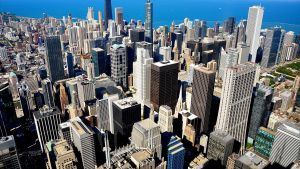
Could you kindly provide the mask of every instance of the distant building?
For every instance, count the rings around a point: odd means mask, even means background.
[[[113,110],[114,133],[115,135],[115,147],[120,147],[127,144],[129,142],[128,139],[130,137],[131,133],[134,123],[135,123],[141,120],[141,104],[140,104],[132,98],[125,98],[125,99],[114,101],[112,106]]]
[[[154,108],[155,111],[159,111],[159,107],[162,105],[168,105],[174,111],[177,103],[178,81],[178,62],[172,61],[163,61],[161,62],[157,62],[152,64],[151,71],[151,103],[153,104]]]
[[[105,0],[104,7],[105,22],[105,29],[109,28],[108,27],[108,21],[112,19],[112,9],[111,0]]]
[[[273,131],[269,129],[262,127],[261,126],[258,130],[255,140],[254,148],[255,152],[256,152],[264,157],[265,157],[269,158],[270,156],[271,151],[275,137],[276,133]]]
[[[133,127],[131,135],[131,143],[135,145],[140,148],[148,148],[154,152],[159,159],[161,159],[162,155],[162,151],[161,138],[160,129],[159,125],[152,121],[152,120],[148,118],[142,121],[138,122],[133,125]]]
[[[13,135],[10,136],[0,137],[0,168],[7,169],[21,169],[21,167],[17,151],[15,140]]]
[[[145,30],[141,29],[130,29],[129,32],[129,37],[132,43],[133,42],[141,42],[145,40]]]
[[[145,12],[145,41],[151,43],[153,43],[153,2],[152,4],[151,0],[147,0],[146,4],[145,5],[145,9],[146,7]]]
[[[44,106],[44,107],[37,111],[33,112],[34,120],[37,133],[41,149],[41,151],[43,151],[44,153],[45,144],[51,140],[59,139],[59,125],[61,122],[61,114],[60,110],[56,107],[50,108],[48,106]]]
[[[74,152],[72,148],[67,142],[66,140],[59,140],[55,141],[53,140],[51,141],[50,141],[46,144],[45,151],[48,159],[47,166],[50,169],[77,169],[77,160]]]
[[[71,130],[72,140],[77,150],[80,154],[81,159],[82,163],[84,169],[95,169],[96,161],[95,149],[94,140],[94,132],[90,129],[77,117],[78,118],[72,119],[71,120]]]
[[[184,167],[184,166],[185,148],[184,148],[180,138],[173,136],[172,136],[170,141],[168,145],[168,154],[167,165],[167,169],[183,169]]]
[[[232,154],[234,142],[234,138],[228,134],[224,132],[217,130],[211,133],[210,134],[210,135],[207,153],[207,157],[208,159],[221,160],[221,164],[226,167],[228,156]]]
[[[299,153],[300,155],[300,148],[299,150],[300,144],[300,128],[298,124],[297,124],[286,122],[278,127],[274,142],[272,148],[271,154],[269,159],[272,164],[276,162],[284,167],[286,167],[292,163],[297,162],[300,158]]]

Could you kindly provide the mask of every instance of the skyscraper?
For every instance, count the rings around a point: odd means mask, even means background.
[[[237,141],[241,143],[241,150],[243,151],[245,147],[246,132],[249,112],[252,95],[253,84],[255,76],[256,68],[254,64],[250,63],[246,63],[244,64],[238,65],[231,67],[226,68],[224,76],[221,99],[220,104],[219,111],[217,119],[216,128],[225,132],[226,132],[235,138]]]
[[[281,32],[281,28],[277,27],[270,29],[267,30],[265,43],[262,60],[261,65],[263,67],[268,68],[273,66],[278,63],[279,63],[280,60],[279,55],[280,45],[282,33]]]
[[[275,139],[276,132],[273,131],[269,129],[264,127],[260,127],[258,130],[255,141],[254,148],[255,152],[256,152],[265,157],[269,158],[270,156],[273,144],[273,143]]]
[[[137,57],[136,62],[133,63],[133,85],[136,89],[136,93],[135,96],[137,100],[141,100],[143,104],[147,104],[150,103],[151,83],[151,64],[153,63],[153,59],[151,56],[151,52],[152,54],[151,48],[152,44],[151,43],[143,42],[139,42],[135,44],[137,45],[136,53]]]
[[[185,149],[182,143],[180,138],[178,137],[172,136],[168,145],[167,144],[168,150],[168,152],[167,169],[183,169],[184,167],[184,166]]]
[[[226,166],[228,157],[232,152],[234,143],[234,138],[225,132],[217,130],[211,133],[210,134],[210,135],[207,153],[207,157],[208,159],[221,160],[221,164],[224,166]]]
[[[20,163],[17,151],[17,149],[14,137],[12,134],[11,136],[1,137],[0,138],[0,168],[7,169],[21,169]]]
[[[111,77],[113,81],[117,83],[117,85],[120,85],[124,87],[127,87],[127,79],[126,81],[127,69],[126,65],[127,63],[127,56],[126,49],[125,45],[114,44],[110,49],[111,53]]]
[[[104,50],[100,48],[92,48],[91,55],[92,53],[92,61],[94,64],[94,68],[95,76],[97,77],[102,74],[105,73],[106,73],[106,68],[107,58],[106,54]]]
[[[108,99],[104,99],[100,100],[97,100],[96,104],[96,108],[98,124],[98,128],[103,130],[106,131],[110,131],[110,119],[109,108]]]
[[[45,41],[46,49],[46,58],[45,56],[47,71],[48,69],[48,74],[50,79],[53,83],[57,81],[57,80],[61,80],[64,79],[64,69],[62,52],[61,45],[60,37],[58,36],[48,36],[50,37],[46,37]]]
[[[161,138],[160,129],[159,125],[154,122],[150,119],[149,118],[142,121],[138,122],[133,125],[133,127],[131,135],[131,143],[141,148],[148,148],[152,150],[154,154],[156,154],[159,159],[161,159],[162,153]]]
[[[211,105],[214,90],[214,86],[216,73],[214,70],[210,70],[209,68],[202,65],[199,65],[194,68],[193,84],[191,107],[191,112],[196,115],[201,119],[200,126],[200,133],[196,134],[205,133],[207,134],[209,131],[209,121]]]
[[[161,107],[160,105],[159,112],[159,118],[158,123],[160,127],[160,129],[162,133],[167,132],[168,132],[172,133],[173,131],[173,114],[172,110],[169,106],[163,105]]]
[[[89,128],[77,117],[78,118],[72,119],[71,120],[71,128],[72,140],[74,144],[74,145],[79,153],[82,161],[82,165],[84,169],[95,169],[96,161],[95,149],[94,136],[94,132]]]
[[[257,50],[259,46],[259,40],[261,28],[264,12],[264,8],[260,6],[253,6],[249,8],[247,24],[246,31],[246,35],[247,43],[250,47],[250,49],[251,61],[254,62],[256,61]]]
[[[299,158],[300,150],[300,128],[298,124],[296,124],[287,122],[278,127],[274,142],[272,148],[271,154],[269,159],[272,164],[276,162],[284,167],[286,167],[292,163],[298,161],[300,157]]]
[[[105,31],[108,27],[108,21],[112,19],[112,11],[111,0],[105,0],[104,7],[105,22]]]
[[[52,140],[59,139],[59,135],[58,133],[59,129],[59,125],[61,122],[61,113],[57,107],[50,108],[46,106],[44,106],[44,107],[37,111],[33,112],[34,120],[37,133],[41,149],[41,151],[45,152],[44,151],[44,146],[48,141]]]
[[[69,78],[70,78],[74,77],[75,73],[74,75],[74,58],[72,54],[73,53],[67,53],[67,66]]]
[[[155,112],[156,111],[158,111],[160,106],[163,105],[168,105],[174,112],[177,103],[178,81],[178,62],[176,62],[171,60],[169,61],[165,61],[153,63],[151,67],[151,103],[153,104]]]
[[[145,41],[151,43],[153,43],[153,2],[152,4],[151,0],[147,0],[146,4],[145,5],[145,9],[146,7],[145,12]]]
[[[20,87],[19,90],[20,99],[23,112],[25,118],[32,118],[31,110],[33,109],[33,105],[32,94],[30,90],[28,85],[24,82],[22,82]]]
[[[13,99],[12,94],[10,90],[9,84],[6,80],[6,82],[0,83],[0,122],[1,120],[0,127],[0,136],[5,136],[9,135],[9,132],[15,122],[16,122],[17,118],[15,108],[13,103]]]
[[[122,7],[118,7],[116,8],[115,9],[115,21],[117,25],[123,25],[123,8]]]
[[[48,78],[42,81],[42,83],[43,95],[45,104],[49,107],[53,107],[54,106],[54,102],[53,89],[51,81]]]
[[[260,85],[257,90],[255,94],[255,98],[254,98],[252,110],[250,120],[249,130],[248,137],[255,139],[255,137],[259,128],[263,123],[264,119],[268,114],[271,108],[271,104],[273,95],[273,91],[271,87]]]
[[[232,34],[233,33],[235,29],[235,23],[236,25],[235,21],[236,23],[235,18],[236,17],[229,17],[228,20],[228,26],[229,34]]]

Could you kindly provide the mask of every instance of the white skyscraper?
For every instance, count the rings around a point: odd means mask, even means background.
[[[222,92],[219,110],[216,126],[216,128],[228,133],[241,143],[241,150],[243,151],[245,144],[247,124],[250,106],[252,95],[252,89],[255,76],[256,68],[254,64],[247,62],[247,63],[234,66],[226,68],[224,75],[224,79],[223,83]]]
[[[150,90],[151,82],[151,64],[153,63],[153,59],[150,55],[151,51],[149,51],[149,45],[151,49],[151,43],[145,42],[141,42],[137,43],[137,58],[136,62],[133,63],[133,84],[136,89],[136,94],[135,96],[137,100],[141,100],[143,104],[148,104],[150,101],[150,94],[151,88]]]
[[[251,61],[254,62],[255,62],[256,58],[257,50],[259,46],[259,40],[261,28],[264,12],[264,8],[260,6],[253,6],[249,8],[247,24],[246,33],[246,41],[247,43],[250,47]]]
[[[226,52],[222,47],[221,52],[221,57],[220,62],[219,75],[222,79],[224,78],[224,74],[227,67],[231,67],[236,65],[238,61],[239,56],[239,52],[238,50],[234,48],[230,48],[228,49],[228,53],[226,53]]]
[[[160,105],[159,112],[159,118],[158,123],[160,127],[162,133],[167,132],[173,132],[173,119],[172,110],[169,106],[163,105],[161,107]]]

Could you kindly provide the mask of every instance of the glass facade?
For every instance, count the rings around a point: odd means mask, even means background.
[[[255,151],[261,155],[262,155],[269,158],[270,156],[271,151],[272,147],[275,137],[275,132],[272,131],[266,128],[262,127],[260,127],[256,136],[254,147]]]

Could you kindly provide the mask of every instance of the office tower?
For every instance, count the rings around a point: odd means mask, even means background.
[[[220,24],[217,22],[215,22],[214,27],[214,31],[217,36],[219,34],[219,30]]]
[[[0,122],[1,120],[0,127],[0,136],[5,136],[9,135],[10,132],[9,132],[15,123],[17,119],[15,108],[13,103],[13,99],[11,91],[9,85],[10,84],[6,81],[7,82],[0,83]]]
[[[98,14],[98,20],[100,28],[99,27],[100,33],[100,35],[102,35],[104,30],[103,25],[104,27],[103,22],[103,15],[101,11],[99,9]]]
[[[237,27],[238,31],[237,35],[238,35],[237,39],[238,39],[237,43],[246,43],[246,34],[247,20],[241,20]]]
[[[109,110],[109,106],[108,99],[104,99],[100,100],[97,100],[96,104],[97,120],[98,120],[97,124],[98,128],[103,130],[104,131],[110,131],[110,123]]]
[[[30,90],[28,85],[24,82],[22,82],[20,87],[19,89],[19,93],[20,97],[21,105],[23,112],[25,118],[32,118],[31,111],[32,109],[33,111],[33,105],[32,94]]]
[[[268,167],[270,162],[267,160],[259,156],[253,152],[251,151],[249,151],[247,152],[237,159],[236,160],[234,165],[234,169],[246,169],[250,168],[259,169],[263,169]]]
[[[95,77],[95,74],[94,69],[95,71],[94,67],[94,63],[88,63],[87,66],[87,80],[90,81],[94,81]]]
[[[261,84],[262,85],[259,85],[257,90],[255,93],[255,98],[254,98],[252,110],[250,118],[249,129],[248,137],[255,139],[255,137],[260,126],[262,126],[263,123],[265,119],[271,112],[270,112],[273,95],[273,91],[271,87],[265,86]]]
[[[279,96],[282,100],[282,101],[281,105],[280,110],[283,112],[287,111],[291,106],[292,98],[293,93],[292,92],[288,90],[285,90],[279,94]]]
[[[167,169],[183,169],[184,167],[184,166],[185,149],[182,143],[180,138],[175,136],[172,136],[170,140],[170,141],[167,146],[168,148],[167,152],[168,154],[167,165]]]
[[[224,77],[226,69],[226,68],[231,67],[236,65],[238,61],[239,53],[237,49],[231,48],[227,51],[229,52],[227,54],[224,49],[221,49],[221,54],[219,70],[219,75],[224,81]]]
[[[178,81],[178,62],[172,61],[164,61],[162,62],[157,62],[152,64],[151,69],[151,103],[153,104],[155,112],[156,111],[158,111],[160,106],[163,105],[167,105],[174,111],[177,103]]]
[[[40,80],[43,80],[47,78],[47,71],[45,67],[46,66],[41,66],[38,68],[38,72]]]
[[[207,22],[203,20],[201,22],[200,20],[201,28],[201,38],[202,40],[205,36],[206,38],[207,33],[207,29],[208,25],[207,27]]]
[[[145,30],[141,29],[130,29],[129,31],[129,35],[131,42],[140,42],[144,41],[145,37]]]
[[[238,62],[236,63],[240,64],[243,64],[247,62],[248,62],[250,48],[247,44],[242,42],[243,43],[238,43],[237,48],[239,51],[239,55]]]
[[[123,87],[127,87],[127,82],[126,77],[127,69],[126,65],[127,63],[127,56],[126,49],[125,45],[121,45],[115,44],[110,48],[111,54],[111,77],[113,81],[117,83],[117,85],[119,85]]]
[[[136,45],[137,47],[136,52],[137,58],[136,60],[133,64],[133,85],[136,89],[136,93],[135,95],[136,99],[141,101],[143,105],[144,104],[148,104],[150,103],[151,81],[151,64],[153,63],[153,59],[151,56],[152,51],[151,48],[152,44],[147,42],[137,42]]]
[[[73,53],[67,53],[66,59],[67,63],[67,67],[68,73],[69,78],[70,78],[74,77],[75,73],[74,75],[74,58],[72,54]]]
[[[131,133],[134,123],[135,123],[141,120],[141,104],[137,103],[133,98],[129,97],[121,100],[114,101],[112,107],[113,105],[113,119],[114,127],[115,141],[115,145],[116,147],[120,147],[127,144],[128,142],[128,138],[130,137]]]
[[[14,72],[10,72],[9,75],[9,83],[11,91],[13,98],[15,98],[19,97],[18,93],[17,82],[18,84],[18,79],[15,73]]]
[[[172,51],[175,46],[178,48],[179,54],[181,54],[183,41],[183,32],[179,30],[175,30],[175,32],[173,33],[171,33],[172,49]]]
[[[160,129],[162,133],[167,132],[168,132],[172,133],[173,131],[173,114],[172,110],[169,106],[163,105],[161,107],[160,105],[159,112],[159,118],[158,123],[160,127]]]
[[[207,133],[209,132],[209,125],[210,112],[213,94],[214,90],[214,86],[216,73],[214,70],[210,70],[209,68],[202,65],[199,65],[194,67],[193,83],[192,88],[191,112],[197,116],[201,119],[200,129],[200,133],[196,133],[198,134]]]
[[[100,48],[92,48],[91,53],[92,57],[92,61],[94,64],[94,68],[95,76],[97,77],[102,74],[106,72],[106,66],[107,58],[104,50]]]
[[[53,91],[52,84],[50,80],[50,79],[47,78],[47,79],[42,80],[42,85],[43,93],[44,103],[49,107],[53,107],[54,105],[54,100]]]
[[[81,159],[83,168],[86,169],[95,169],[96,161],[95,149],[94,140],[94,132],[89,128],[77,117],[78,118],[72,119],[71,120],[71,130],[72,140],[74,144],[74,146],[80,154]]]
[[[224,76],[221,99],[220,104],[219,111],[217,119],[216,128],[225,132],[226,132],[232,136],[239,142],[241,143],[241,150],[243,151],[245,147],[246,133],[249,112],[252,95],[253,84],[255,76],[256,68],[254,64],[250,63],[242,64],[226,68]]]
[[[210,133],[209,143],[208,144],[207,157],[208,159],[221,160],[221,164],[226,167],[228,156],[232,154],[234,142],[234,138],[225,132],[218,130],[213,131],[215,132]]]
[[[59,125],[59,138],[65,140],[66,140],[69,145],[72,145],[71,134],[71,128],[70,124],[71,125],[69,121],[61,123]]]
[[[273,143],[275,139],[276,132],[273,131],[264,127],[260,127],[258,130],[258,131],[255,138],[254,148],[255,152],[256,152],[264,157],[269,158],[270,156],[273,144]]]
[[[273,66],[279,62],[278,53],[280,48],[281,34],[281,28],[277,27],[276,27],[272,29],[268,29],[266,33],[266,38],[265,43],[262,60],[261,65],[263,67],[268,68]]]
[[[4,169],[21,169],[21,167],[17,151],[15,140],[13,135],[9,135],[11,136],[0,137],[0,167]]]
[[[61,108],[63,115],[65,112],[65,108],[66,110],[67,105],[69,105],[69,101],[67,93],[64,85],[63,84],[62,82],[60,85],[59,91],[60,99]]]
[[[290,123],[289,122],[282,124],[277,130],[277,131],[273,145],[269,160],[272,164],[276,162],[284,167],[286,167],[292,163],[298,161],[300,157],[299,158],[300,151],[299,146],[300,148],[300,128],[298,124]]]
[[[78,81],[77,83],[78,93],[78,97],[80,105],[80,106],[83,110],[85,106],[85,101],[87,101],[91,100],[95,98],[95,86],[92,82],[88,81]]]
[[[253,6],[249,8],[247,24],[246,31],[246,41],[250,48],[251,61],[254,62],[256,61],[257,50],[259,46],[259,40],[261,28],[264,12],[264,8],[260,6]]]
[[[104,94],[103,99],[108,99],[108,103],[109,117],[109,123],[110,125],[109,130],[112,134],[116,133],[114,131],[114,121],[113,114],[114,116],[113,109],[113,102],[119,100],[120,97],[118,91],[115,87],[108,87],[107,90],[106,94]]]
[[[46,65],[49,77],[52,82],[56,82],[56,81],[64,79],[64,71],[63,58],[62,54],[60,37],[58,36],[48,36],[50,37],[46,37],[45,41],[46,49],[46,55],[45,59],[46,61]]]
[[[48,162],[47,163],[47,167],[51,168],[52,169],[67,169],[65,168],[72,169],[77,169],[77,160],[74,152],[72,148],[68,143],[66,140],[56,140],[58,141],[51,140],[46,144],[45,153],[46,153]]]
[[[172,53],[171,48],[169,45],[168,47],[164,46],[165,47],[160,47],[159,49],[159,53],[161,56],[160,61],[167,60],[171,60],[171,55]]]
[[[234,32],[235,28],[235,17],[229,17],[228,20],[227,24],[228,23],[227,27],[228,25],[228,30],[229,34],[232,34]]]
[[[153,2],[152,4],[151,0],[147,0],[146,4],[145,5],[145,41],[151,43],[153,43]]]
[[[131,144],[133,144],[138,147],[143,148],[149,148],[160,160],[162,156],[162,154],[161,137],[159,125],[154,122],[150,119],[149,118],[142,121],[138,122],[133,125],[133,127],[131,135]]]
[[[123,8],[122,7],[118,7],[116,8],[115,9],[115,21],[117,25],[123,25]]]
[[[61,122],[61,113],[57,107],[50,108],[46,106],[44,106],[44,107],[37,111],[33,112],[34,120],[37,133],[41,149],[41,151],[45,152],[44,151],[45,145],[48,141],[56,139],[59,139],[59,135],[58,133],[59,129],[59,125]]]
[[[294,32],[292,32],[291,31],[284,34],[284,37],[282,42],[282,49],[281,48],[280,61],[282,64],[283,62],[292,60],[292,58],[297,57],[298,48],[297,48],[298,46],[297,47],[295,46],[295,44],[293,45],[293,43],[295,38],[295,35]],[[294,48],[296,47],[297,49]],[[296,50],[295,52],[294,50]]]
[[[87,18],[87,20],[94,20],[94,12],[93,7],[88,7]]]
[[[300,34],[299,34],[295,36],[295,40],[294,40],[297,45],[300,46]],[[300,47],[299,47],[297,52],[297,56],[299,56],[300,54]]]
[[[105,30],[107,30],[108,26],[109,19],[110,21],[112,18],[112,9],[111,0],[105,0],[104,7],[105,21]]]

